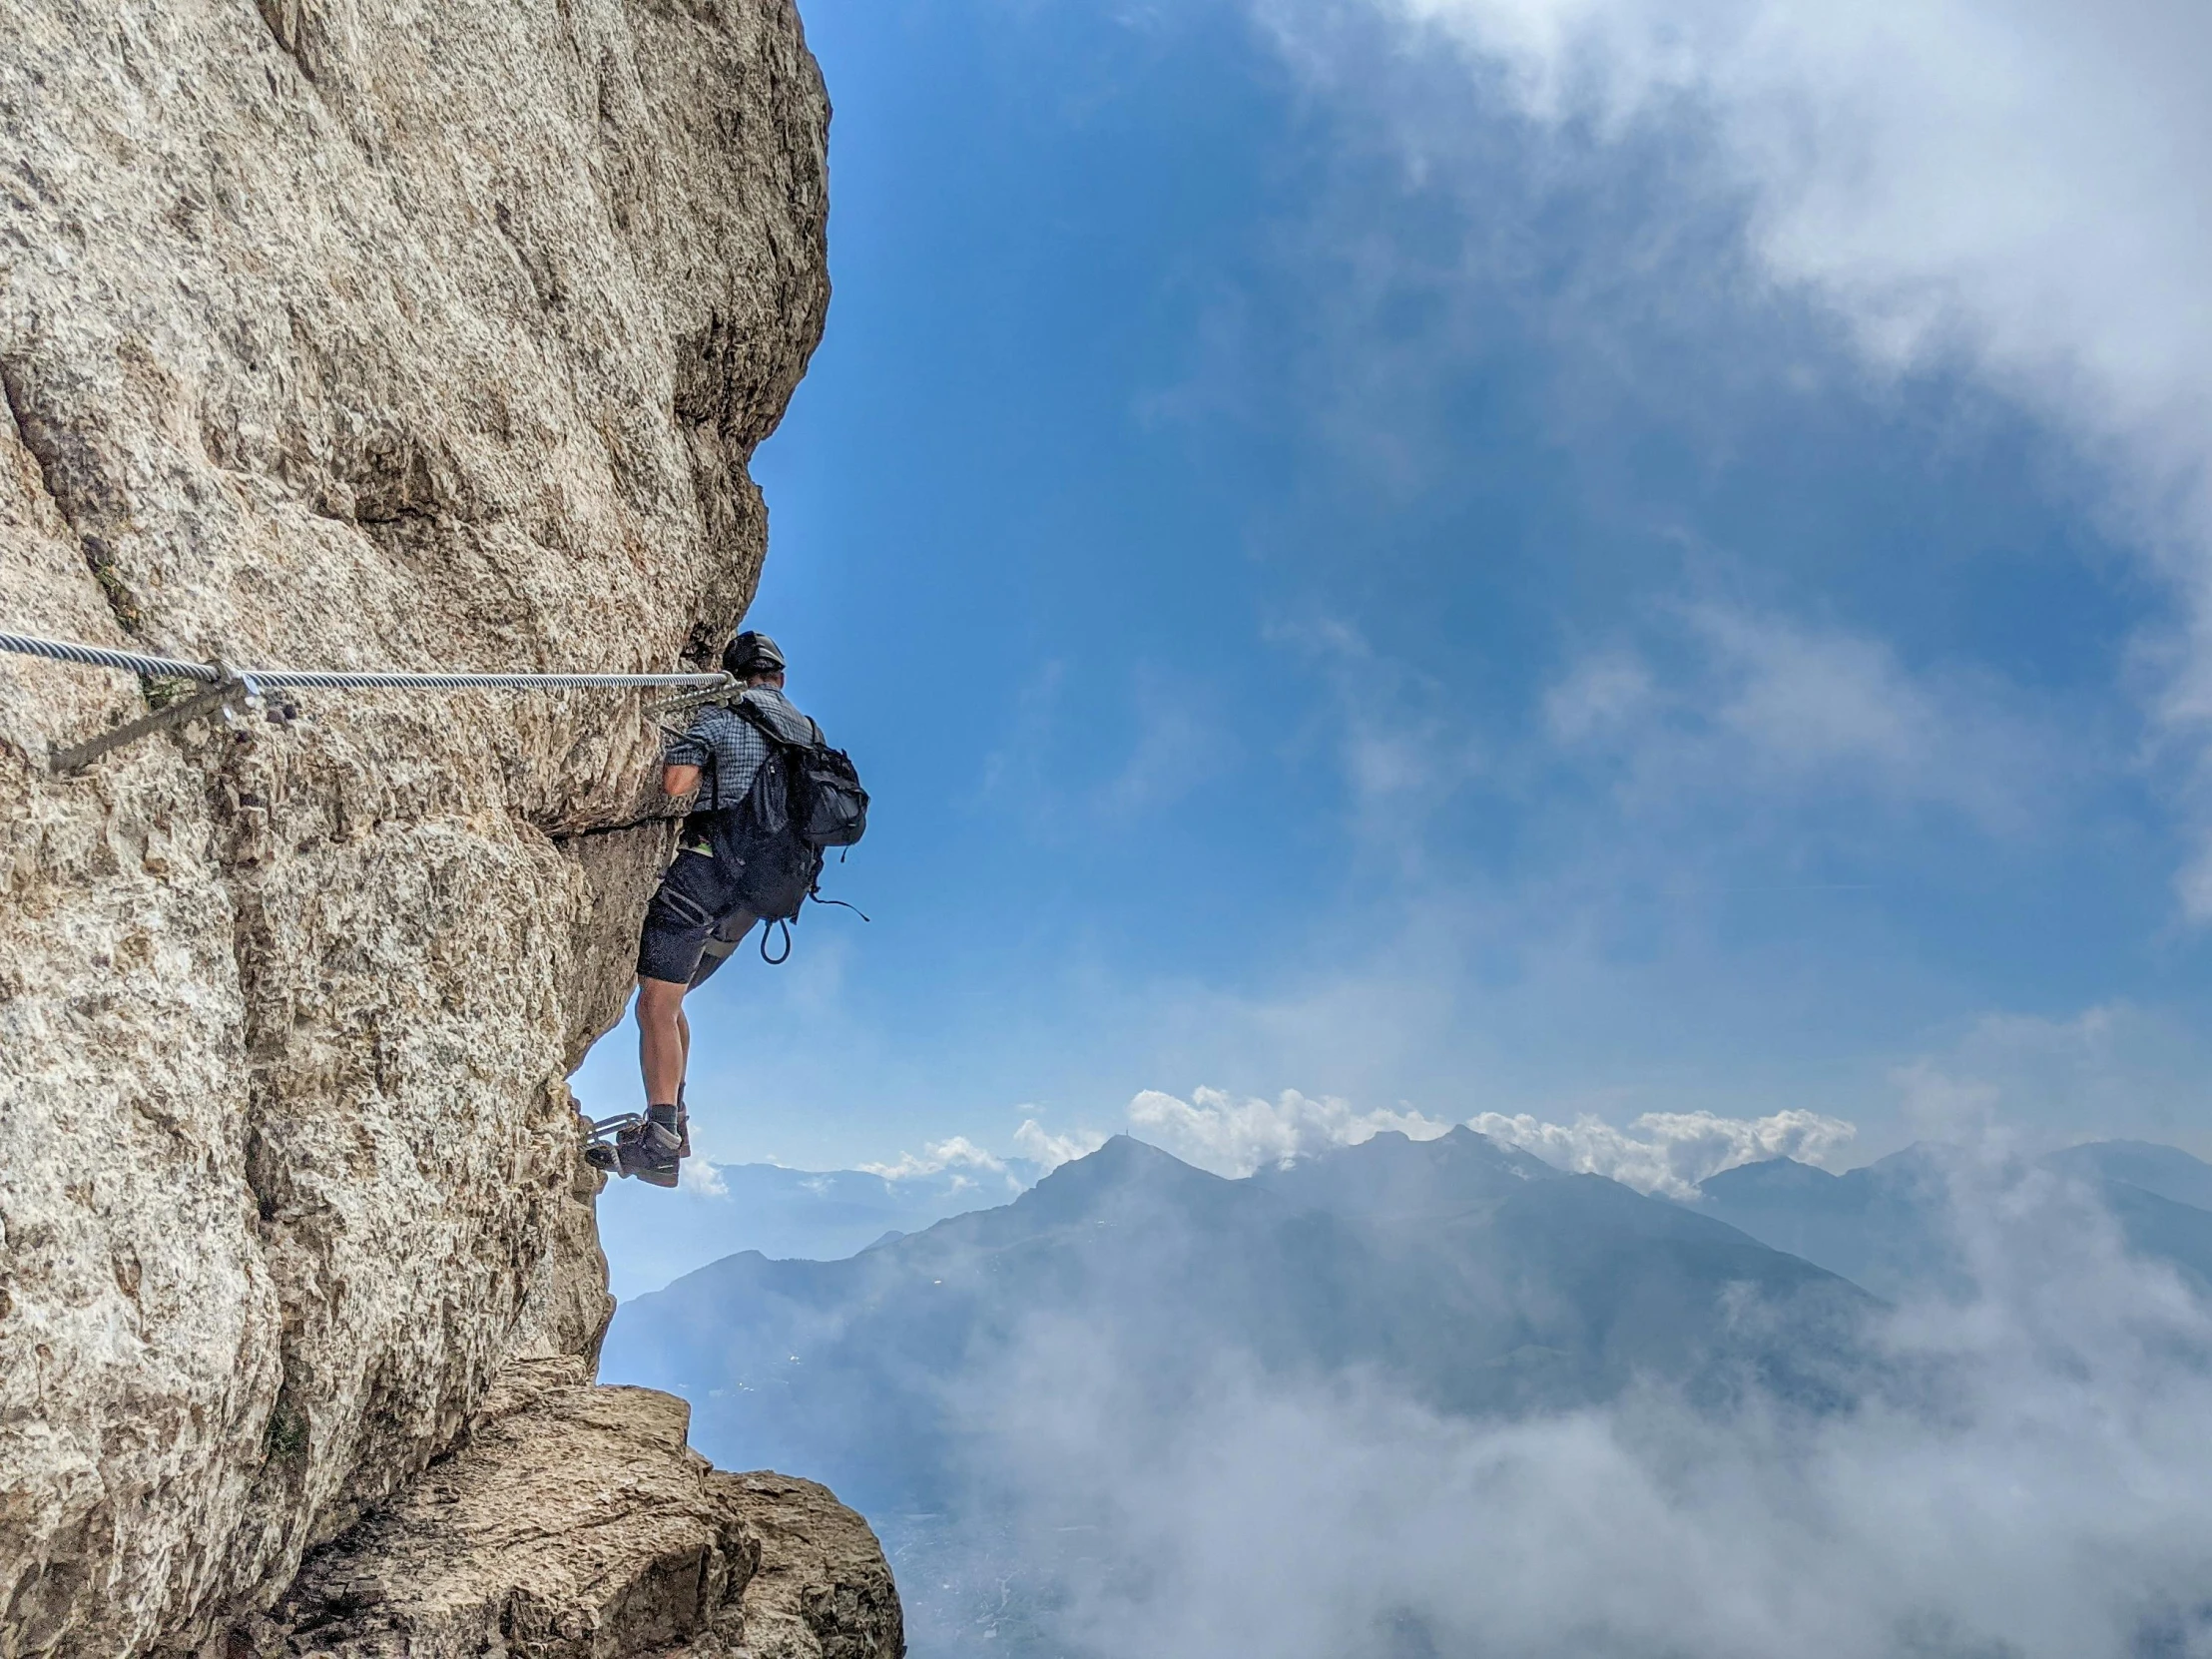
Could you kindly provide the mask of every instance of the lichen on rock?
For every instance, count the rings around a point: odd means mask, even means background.
[[[706,664],[753,594],[767,533],[747,458],[779,419],[824,324],[827,99],[788,0],[4,0],[0,8],[0,627],[196,658],[320,667],[661,670]],[[565,1077],[621,1009],[642,901],[670,840],[653,788],[656,739],[636,694],[300,694],[297,725],[208,723],[131,745],[74,778],[49,775],[46,754],[146,712],[163,686],[0,656],[0,1657],[196,1647],[281,1595],[302,1561],[445,1454],[517,1357],[593,1354],[610,1310]]]

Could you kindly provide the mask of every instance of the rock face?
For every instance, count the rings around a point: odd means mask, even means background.
[[[0,0],[0,628],[255,665],[626,670],[707,664],[754,591],[767,525],[746,461],[782,413],[823,326],[826,99],[791,0]],[[47,774],[46,753],[145,712],[152,693],[125,676],[0,657],[0,1656],[192,1647],[280,1595],[302,1560],[446,1451],[517,1355],[592,1356],[610,1311],[564,1077],[621,1008],[642,904],[669,840],[652,788],[657,741],[636,694],[300,694],[299,725],[203,726],[130,746],[71,779]]]
[[[899,1605],[873,1534],[819,1486],[773,1474],[720,1474],[685,1446],[689,1407],[675,1397],[645,1389],[590,1386],[579,1361],[522,1362],[495,1386],[463,1448],[425,1473],[400,1500],[311,1558],[279,1608],[237,1629],[226,1648],[233,1659],[318,1654],[344,1659],[462,1659],[509,1650],[550,1659],[620,1659],[636,1653],[753,1659],[883,1659],[903,1651]]]

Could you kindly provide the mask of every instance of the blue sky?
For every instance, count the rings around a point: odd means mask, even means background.
[[[785,643],[795,699],[854,754],[877,800],[869,837],[825,885],[872,915],[810,911],[786,968],[743,958],[693,1001],[695,1130],[708,1159],[828,1168],[889,1162],[956,1138],[1004,1155],[1025,1119],[1058,1136],[1123,1128],[1145,1090],[1196,1104],[1183,1148],[1237,1164],[1236,1101],[1327,1140],[1388,1119],[1633,1127],[1644,1114],[1813,1115],[1857,1126],[1815,1148],[1842,1165],[1993,1118],[2034,1139],[2146,1136],[2212,1152],[2206,1069],[2205,685],[2203,446],[2212,318],[2202,294],[2206,123],[2181,73],[2206,26],[2182,8],[2131,4],[2099,31],[2041,4],[1878,0],[1842,19],[1772,0],[1190,0],[1171,6],[1088,0],[813,0],[806,17],[834,101],[830,332],[783,428],[755,461],[773,513],[769,570],[751,620]],[[577,1082],[588,1110],[627,1105],[636,1087],[628,1028],[601,1045]]]

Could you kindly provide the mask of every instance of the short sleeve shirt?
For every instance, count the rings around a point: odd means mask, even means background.
[[[706,705],[698,710],[687,733],[667,740],[663,764],[700,766],[704,775],[694,811],[700,813],[738,808],[745,802],[760,768],[770,753],[769,739],[745,718],[719,705]],[[755,688],[746,694],[756,700],[772,699],[789,707],[781,693],[772,688]]]

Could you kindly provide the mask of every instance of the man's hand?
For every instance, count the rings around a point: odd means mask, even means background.
[[[679,799],[693,794],[699,788],[702,772],[701,767],[694,765],[670,765],[664,768],[663,784],[664,792],[670,799]]]

